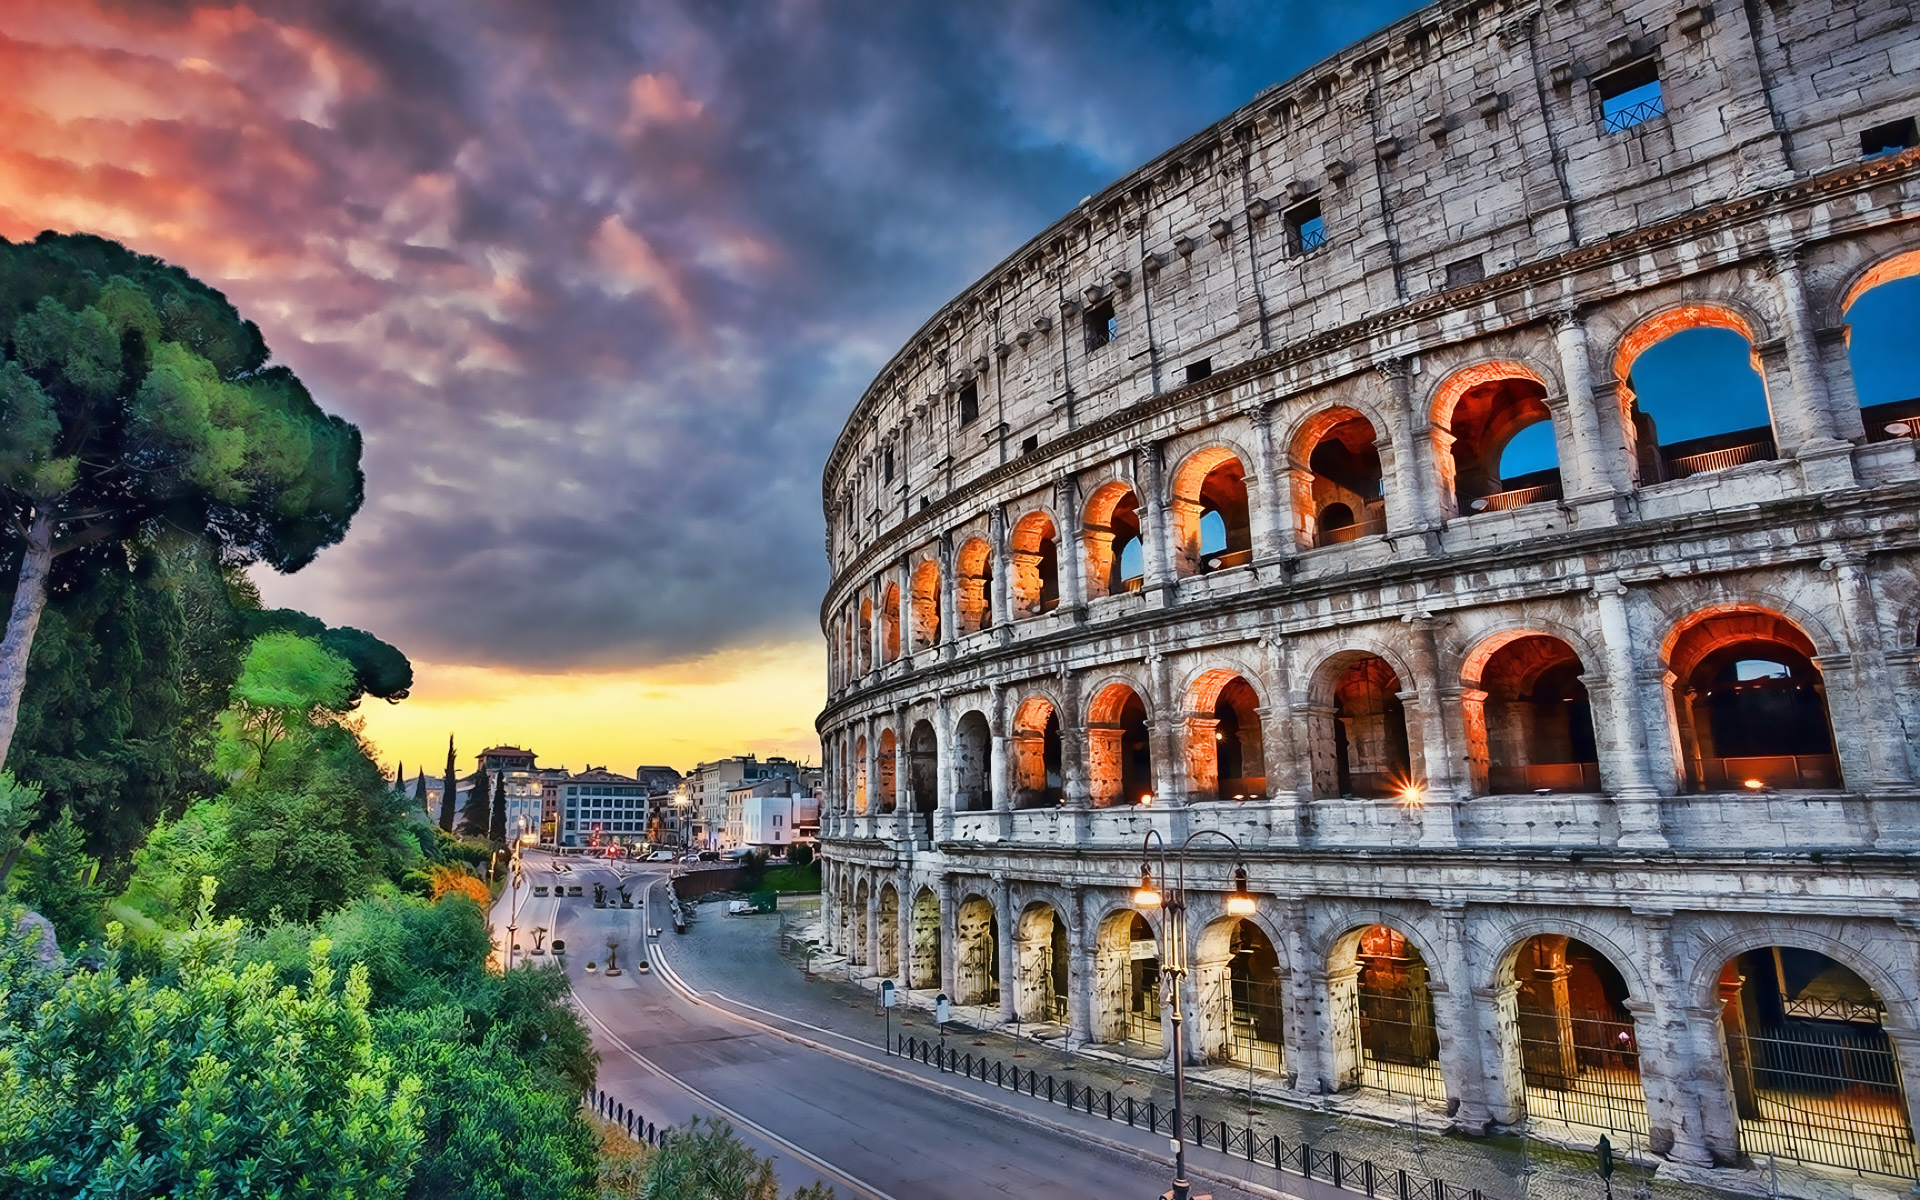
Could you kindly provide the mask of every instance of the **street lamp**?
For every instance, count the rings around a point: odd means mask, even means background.
[[[1173,1187],[1162,1200],[1193,1200],[1185,1168],[1184,1131],[1184,1076],[1182,978],[1186,972],[1185,891],[1186,850],[1194,841],[1207,836],[1220,838],[1232,846],[1237,860],[1233,873],[1233,889],[1226,898],[1226,913],[1236,917],[1251,916],[1258,906],[1250,891],[1241,848],[1228,834],[1206,828],[1190,835],[1173,851],[1178,876],[1168,875],[1166,846],[1157,830],[1150,830],[1144,839],[1141,879],[1132,899],[1141,908],[1162,910],[1161,973],[1170,979],[1168,986],[1174,1068],[1173,1140],[1175,1157]],[[1159,843],[1160,884],[1156,887],[1151,858],[1154,843]],[[1164,895],[1160,889],[1172,881],[1171,890]]]

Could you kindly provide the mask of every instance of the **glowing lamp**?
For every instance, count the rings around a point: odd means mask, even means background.
[[[1401,787],[1399,795],[1402,806],[1412,808],[1421,806],[1424,801],[1424,790],[1418,782],[1408,782]]]
[[[1139,802],[1142,806],[1151,806],[1154,799],[1153,793],[1143,793]]]
[[[1750,778],[1743,781],[1743,786],[1750,791],[1755,791],[1763,789],[1766,786],[1763,780],[1755,778]]]
[[[1133,900],[1136,905],[1143,908],[1158,908],[1162,902],[1161,894],[1154,885],[1150,867],[1143,867],[1140,885],[1133,894]]]
[[[1238,866],[1234,873],[1234,889],[1227,898],[1225,907],[1228,914],[1233,916],[1244,917],[1252,915],[1257,907],[1255,899],[1249,890],[1246,869]]]

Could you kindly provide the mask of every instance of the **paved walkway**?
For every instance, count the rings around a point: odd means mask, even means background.
[[[1476,1140],[1447,1134],[1445,1113],[1412,1107],[1390,1124],[1352,1114],[1353,1097],[1333,1097],[1319,1109],[1277,1100],[1277,1081],[1255,1078],[1251,1103],[1244,1072],[1210,1069],[1189,1072],[1188,1106],[1210,1121],[1244,1122],[1262,1139],[1272,1136],[1373,1161],[1381,1168],[1440,1178],[1460,1188],[1479,1188],[1489,1200],[1583,1200],[1605,1196],[1592,1151],[1515,1135]],[[818,899],[783,897],[781,914],[727,918],[719,902],[699,905],[699,917],[684,936],[664,935],[660,949],[676,974],[691,988],[740,1010],[815,1031],[812,1036],[883,1046],[889,1033],[934,1036],[930,993],[901,993],[890,1019],[878,1006],[875,994],[860,982],[849,982],[843,960],[815,958],[812,976],[803,973],[803,955],[783,956],[780,949],[782,923],[801,936],[817,917]],[[969,1027],[997,1020],[997,1015],[959,1008],[949,1029],[947,1045],[1067,1080],[1165,1106],[1171,1103],[1171,1074],[1159,1056],[1130,1061],[1108,1053],[1068,1054],[1061,1049],[1059,1027],[1024,1027],[1021,1035]],[[1747,1173],[1713,1172],[1714,1185],[1677,1177],[1670,1163],[1654,1174],[1644,1154],[1637,1164],[1624,1139],[1617,1139],[1613,1195],[1621,1200],[1717,1200],[1730,1190],[1767,1195],[1765,1178]],[[1783,1180],[1778,1195],[1812,1200],[1881,1200],[1906,1194],[1879,1181],[1801,1179]],[[1562,1139],[1594,1136],[1560,1129]]]

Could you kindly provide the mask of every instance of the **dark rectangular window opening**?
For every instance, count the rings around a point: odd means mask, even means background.
[[[1603,121],[1608,133],[1618,133],[1666,114],[1657,64],[1652,60],[1646,60],[1595,78],[1592,84],[1601,98]]]
[[[959,423],[964,426],[978,418],[978,389],[975,383],[970,382],[961,389],[959,396]]]
[[[1910,117],[1876,126],[1862,133],[1860,141],[1862,157],[1870,159],[1886,155],[1896,154],[1920,144],[1920,131],[1914,118]]]
[[[1445,288],[1452,289],[1480,282],[1485,278],[1481,258],[1479,255],[1447,264],[1445,276]]]
[[[895,459],[893,447],[889,446],[886,450],[884,456],[884,479],[887,484],[893,482],[895,474]]]
[[[1021,453],[1026,454],[1035,452],[1038,448],[1039,440],[1037,435],[1029,435],[1022,440],[1021,445]]]
[[[1189,384],[1196,383],[1209,377],[1212,373],[1211,360],[1209,356],[1188,364],[1185,368],[1185,382]]]
[[[1307,200],[1286,211],[1285,220],[1290,247],[1296,255],[1309,253],[1323,246],[1326,240],[1326,233],[1319,200]]]
[[[1103,347],[1118,338],[1118,323],[1113,302],[1109,299],[1087,307],[1084,314],[1084,324],[1087,349],[1091,351]]]

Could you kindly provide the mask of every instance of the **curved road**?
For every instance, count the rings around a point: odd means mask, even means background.
[[[825,1180],[842,1196],[878,1200],[971,1200],[994,1195],[1149,1199],[1167,1190],[1170,1168],[967,1100],[773,1032],[715,1007],[693,1002],[658,976],[632,970],[644,955],[650,900],[655,925],[671,930],[664,905],[664,866],[528,855],[525,887],[504,893],[495,906],[496,944],[505,944],[505,926],[517,907],[517,962],[531,953],[535,926],[566,942],[565,967],[602,1057],[598,1087],[657,1125],[683,1125],[695,1114],[727,1118],[756,1150],[773,1158],[783,1189]],[[634,894],[636,908],[593,908],[593,883],[612,889],[623,880]],[[1194,1185],[1221,1200],[1239,1200],[1252,1194],[1196,1175]],[[534,885],[579,884],[580,898],[533,897]],[[585,970],[589,960],[604,968],[609,940],[618,942],[619,977]]]

